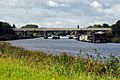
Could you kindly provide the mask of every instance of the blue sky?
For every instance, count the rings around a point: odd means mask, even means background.
[[[80,25],[80,27],[86,27],[89,25],[97,24],[101,24],[105,23],[112,24],[116,22],[116,21],[120,19],[120,0],[0,0],[0,21],[5,21],[10,23],[11,24],[16,24],[17,27],[21,27],[22,25],[29,24],[36,24],[42,27],[75,27],[78,25]]]

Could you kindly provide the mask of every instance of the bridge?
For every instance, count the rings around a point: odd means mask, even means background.
[[[26,31],[30,32],[31,31],[111,31],[111,28],[14,28],[13,30],[16,32]]]
[[[37,35],[33,35],[36,34],[38,35],[36,36],[40,35],[43,36],[45,38],[49,37],[47,36],[58,35],[58,33],[61,37],[60,33],[61,34],[62,32],[62,36],[64,33],[64,35],[68,35],[72,36],[70,35],[78,36],[84,34],[91,34],[91,32],[98,31],[107,32],[111,32],[112,31],[111,28],[13,28],[13,29],[16,33],[17,34],[21,37],[21,36],[26,37],[30,37],[30,35],[35,36]]]

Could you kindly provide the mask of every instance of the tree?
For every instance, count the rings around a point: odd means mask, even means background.
[[[115,23],[117,24],[114,24],[111,26],[113,35],[115,37],[120,37],[120,20]]]
[[[23,28],[38,28],[38,25],[31,24],[27,24],[27,25],[20,27]]]
[[[95,24],[94,26],[93,24],[93,28],[99,28],[103,27],[99,24]]]
[[[119,19],[116,23],[116,25],[120,25],[120,21]]]
[[[10,35],[11,34],[15,34],[15,33],[12,29],[12,27],[9,23],[5,22],[0,22],[0,35],[5,35],[6,34]]]
[[[92,25],[94,26],[88,26],[88,28],[110,28],[110,26],[108,24],[104,23],[103,25],[97,24]]]
[[[16,28],[15,24],[13,24],[12,28]]]
[[[108,28],[111,27],[107,24],[105,23],[101,26],[104,28]]]
[[[88,26],[88,28],[92,28],[94,26]]]

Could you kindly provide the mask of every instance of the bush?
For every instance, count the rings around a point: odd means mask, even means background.
[[[112,37],[112,42],[116,43],[120,43],[120,38],[118,37],[114,37],[113,39]]]
[[[120,78],[117,76],[120,76],[119,71],[120,73],[120,62],[119,58],[117,58],[111,55],[106,58],[104,64],[102,61],[91,59],[92,57],[86,59],[82,58],[79,56],[72,56],[68,55],[65,53],[62,54],[58,56],[58,55],[47,54],[43,52],[31,51],[25,50],[25,49],[13,46],[10,44],[6,42],[1,42],[0,40],[0,57],[4,58],[8,57],[12,57],[10,58],[24,61],[24,64],[33,68],[36,68],[40,70],[44,69],[45,71],[49,71],[49,73],[53,75],[54,74],[59,76],[63,76],[72,77],[72,75],[76,75],[79,76],[83,73],[87,74],[86,75],[86,77],[89,73],[97,75],[103,75],[115,77],[118,78],[116,77]],[[97,59],[101,58],[102,57],[97,57]],[[96,54],[99,54],[97,51]]]

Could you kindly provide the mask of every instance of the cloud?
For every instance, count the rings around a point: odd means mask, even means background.
[[[59,4],[53,1],[50,1],[48,2],[49,6],[55,7],[59,6],[57,5]]]
[[[118,16],[119,18],[120,10],[120,5],[118,4],[116,4],[108,8],[98,8],[97,10],[99,13],[104,15],[105,16],[110,16],[114,17]]]
[[[7,6],[12,7],[16,5],[16,1],[18,0],[11,0],[13,1],[9,0],[0,0],[0,7],[9,7]]]
[[[120,4],[117,4],[115,5],[111,8],[113,12],[113,13],[117,14],[115,13],[120,14]]]
[[[68,4],[60,3],[62,4],[52,1],[48,1],[48,5],[51,7],[59,7],[62,6],[60,7],[70,6]]]
[[[97,1],[93,1],[90,5],[95,8],[102,8],[103,7],[102,4]]]
[[[40,26],[51,27],[66,27],[70,26],[71,27],[75,27],[79,24],[82,28],[84,25],[86,26],[90,24],[99,23],[97,22],[101,23],[105,22],[110,24],[116,22],[119,18],[120,20],[120,0],[0,0],[0,20],[2,21],[6,21],[12,24],[15,24],[19,27],[24,24],[30,23],[34,23],[40,25]]]

